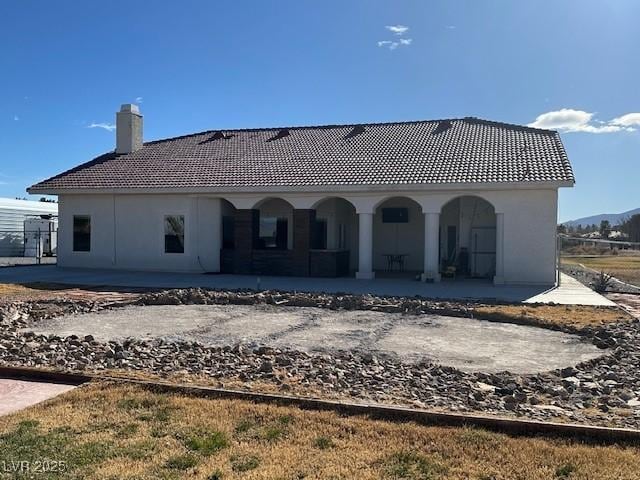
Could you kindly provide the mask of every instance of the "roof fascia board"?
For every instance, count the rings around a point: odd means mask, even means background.
[[[55,195],[74,194],[196,194],[201,193],[205,194],[248,193],[315,193],[380,192],[413,191],[419,192],[430,191],[463,190],[500,190],[523,189],[555,189],[563,187],[574,187],[574,181],[549,181],[547,182],[510,182],[464,183],[421,184],[367,185],[342,185],[282,187],[219,187],[139,188],[58,188],[50,188],[40,189],[31,187],[27,189],[28,193]]]

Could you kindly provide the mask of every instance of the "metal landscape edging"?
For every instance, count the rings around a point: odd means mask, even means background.
[[[456,413],[440,412],[397,406],[348,402],[296,396],[254,392],[195,385],[138,379],[96,374],[82,374],[22,367],[8,367],[0,366],[0,378],[18,378],[26,380],[77,385],[93,381],[105,381],[136,385],[157,393],[174,393],[207,398],[232,399],[297,407],[306,410],[330,411],[349,416],[361,415],[374,419],[397,422],[411,421],[424,426],[474,427],[517,436],[544,436],[575,439],[587,443],[598,443],[609,444],[618,443],[640,445],[640,430],[634,429],[539,421]]]

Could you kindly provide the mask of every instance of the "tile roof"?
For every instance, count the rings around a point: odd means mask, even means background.
[[[574,182],[573,172],[557,132],[470,118],[459,119],[352,125],[210,131],[145,143],[141,149],[129,154],[106,153],[84,164],[30,187],[32,193],[79,189],[194,188],[245,188],[441,184],[470,184],[502,182]]]

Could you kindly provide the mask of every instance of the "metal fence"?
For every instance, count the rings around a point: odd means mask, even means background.
[[[0,230],[0,266],[47,264],[51,264],[56,263],[57,244],[58,234],[57,230]]]
[[[629,277],[629,270],[633,271],[640,255],[640,242],[633,242],[608,239],[588,238],[560,234],[557,238],[557,247],[558,285],[561,279],[560,272],[565,272],[587,285],[593,287],[599,283],[602,275],[615,277],[608,282],[605,289],[606,292],[626,293],[640,293],[640,284],[635,276],[626,279],[624,273]],[[616,277],[618,274],[621,278]]]
[[[640,250],[640,242],[635,242],[620,240],[578,237],[565,235],[558,235],[562,249],[566,251],[573,247],[579,246],[597,248],[605,250],[607,249],[628,250]]]

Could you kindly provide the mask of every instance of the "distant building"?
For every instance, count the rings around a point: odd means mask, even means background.
[[[27,219],[40,217],[42,215],[48,215],[57,216],[58,212],[58,203],[32,201],[4,198],[0,198],[0,257],[24,256],[25,238],[24,223]]]
[[[626,240],[627,236],[624,232],[616,230],[612,230],[609,235],[609,239],[612,240]]]

